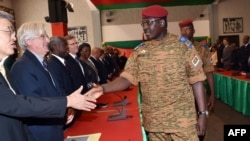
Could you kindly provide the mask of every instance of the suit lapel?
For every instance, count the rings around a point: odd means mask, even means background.
[[[5,86],[8,87],[9,87],[9,86],[6,81],[1,72],[0,75],[0,83]]]

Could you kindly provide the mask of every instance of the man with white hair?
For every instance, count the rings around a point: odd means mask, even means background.
[[[0,120],[1,124],[0,129],[0,140],[9,141],[34,141],[34,139],[31,135],[27,128],[27,126],[23,123],[22,118],[27,117],[65,117],[66,107],[72,107],[80,110],[84,110],[88,111],[95,108],[94,100],[101,95],[100,88],[95,88],[86,93],[87,97],[80,94],[81,88],[74,92],[70,95],[66,97],[50,98],[37,98],[20,95],[13,90],[7,78],[8,74],[4,68],[3,63],[8,56],[14,53],[14,49],[16,46],[15,42],[16,40],[15,33],[12,22],[13,22],[13,16],[3,11],[0,11],[0,92]]]

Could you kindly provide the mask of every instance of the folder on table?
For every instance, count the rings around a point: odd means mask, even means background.
[[[69,136],[63,141],[99,141],[99,139],[101,135],[101,133],[96,133],[94,134],[83,135],[75,136]]]

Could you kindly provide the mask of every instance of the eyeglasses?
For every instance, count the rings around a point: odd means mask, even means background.
[[[11,35],[16,34],[16,33],[13,27],[11,25],[10,27],[9,25],[8,30],[0,30],[0,31],[7,32]]]
[[[142,27],[146,26],[150,26],[154,24],[153,23],[158,21],[162,19],[150,19],[148,20],[142,21],[141,25]]]
[[[78,45],[78,42],[73,42],[75,43],[67,44],[70,45]]]
[[[44,40],[46,39],[50,39],[50,37],[45,33],[43,34],[42,34],[39,36],[37,36],[31,39],[33,39],[40,38]]]

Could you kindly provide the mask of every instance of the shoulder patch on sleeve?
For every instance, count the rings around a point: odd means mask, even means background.
[[[195,68],[198,64],[199,64],[200,60],[198,56],[196,56],[192,59],[192,63]]]
[[[134,50],[136,50],[141,47],[146,43],[143,42],[141,43],[134,48]]]
[[[190,63],[193,68],[195,71],[199,71],[202,67],[203,64],[202,61],[199,56],[196,55],[191,58],[190,59]]]
[[[192,48],[193,46],[192,42],[186,38],[182,36],[179,37],[179,42],[183,43],[184,44],[189,48]]]

